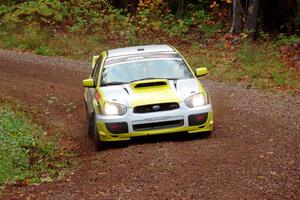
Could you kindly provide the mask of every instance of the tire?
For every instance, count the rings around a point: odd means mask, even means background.
[[[98,151],[102,150],[106,148],[105,142],[101,141],[98,130],[96,123],[96,118],[94,114],[93,116],[93,138],[96,149]]]
[[[93,123],[94,123],[92,118],[91,117],[91,116],[88,111],[88,109],[85,101],[86,118],[86,131],[90,139],[91,137],[92,139],[93,133]]]
[[[208,138],[210,138],[212,135],[212,131],[206,131],[208,132],[203,132],[203,137]]]

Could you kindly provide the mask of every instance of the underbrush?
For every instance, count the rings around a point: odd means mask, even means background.
[[[296,67],[290,67],[283,59],[276,45],[268,42],[256,43],[249,43],[248,40],[242,40],[237,45],[220,38],[215,45],[209,45],[205,47],[198,45],[193,45],[185,55],[194,67],[199,67],[197,64],[207,67],[210,71],[209,78],[216,80],[230,82],[240,82],[248,88],[254,87],[266,91],[287,91],[291,94],[294,95],[300,92],[300,74]]]
[[[297,76],[297,71],[292,69],[286,68],[284,63],[278,51],[271,45],[267,43],[264,45],[251,45],[244,41],[240,49],[237,53],[237,57],[238,61],[236,66],[238,72],[237,77],[243,80],[243,78],[248,78],[252,79],[252,83],[257,87],[261,89],[265,89],[270,88],[279,87],[293,90],[300,87],[299,83],[299,73]]]
[[[1,97],[0,100],[0,186],[17,182],[24,184],[29,184],[44,181],[49,181],[54,177],[58,176],[59,171],[64,164],[60,161],[57,160],[58,151],[55,142],[51,139],[46,137],[42,128],[30,121],[22,110],[20,105],[10,99]]]
[[[201,38],[208,37],[219,31],[221,27],[221,23],[217,23],[209,13],[203,7],[199,7],[199,5],[209,7],[209,0],[201,3],[197,6],[190,3],[180,18],[176,12],[172,11],[168,2],[159,0],[140,1],[137,5],[134,12],[124,9],[114,7],[109,1],[103,0],[92,0],[86,1],[80,0],[78,1],[44,0],[42,1],[25,1],[21,3],[13,4],[4,4],[0,6],[0,20],[2,25],[11,26],[12,24],[17,27],[34,27],[38,29],[44,28],[52,30],[52,35],[58,32],[69,33],[99,34],[101,38],[110,40],[121,39],[129,40],[131,43],[135,43],[137,38],[150,34],[164,34],[170,37],[186,37],[192,31],[199,33],[193,37]]]
[[[1,26],[0,29],[0,36],[2,39],[0,42],[0,46],[5,49],[17,49],[25,51],[30,51],[37,54],[51,56],[60,55],[60,53],[57,49],[53,48],[48,45],[48,42],[52,40],[52,37],[48,31],[43,30],[39,29],[34,26],[25,26],[27,27],[19,26]]]

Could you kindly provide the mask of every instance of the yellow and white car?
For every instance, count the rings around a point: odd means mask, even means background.
[[[202,132],[211,132],[213,129],[213,113],[209,95],[197,78],[207,74],[207,68],[197,68],[194,73],[181,55],[174,47],[166,45],[145,45],[114,49],[102,52],[101,55],[93,57],[91,76],[81,82],[85,88],[85,96],[87,132],[93,137],[98,151],[102,147],[105,142],[130,140],[132,137],[179,132],[195,133]]]

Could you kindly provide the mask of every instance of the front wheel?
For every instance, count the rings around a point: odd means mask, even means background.
[[[203,137],[208,138],[212,136],[212,131],[209,131],[201,133],[203,134]]]
[[[101,141],[98,130],[97,126],[96,119],[95,115],[93,115],[93,138],[96,149],[98,151],[105,149],[105,142]]]
[[[89,113],[88,110],[86,102],[85,102],[86,118],[86,131],[89,137],[92,138],[93,134],[93,119]]]

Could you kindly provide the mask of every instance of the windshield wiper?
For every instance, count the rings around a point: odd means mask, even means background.
[[[162,79],[173,80],[178,80],[180,78],[164,78]]]
[[[116,82],[118,81],[114,82],[102,83],[101,86],[107,86],[114,85],[118,85],[129,84],[126,82]]]

